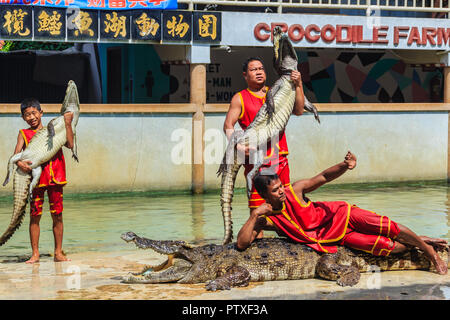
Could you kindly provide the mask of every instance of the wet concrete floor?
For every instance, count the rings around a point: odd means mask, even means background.
[[[360,281],[355,287],[341,287],[331,281],[313,279],[252,283],[247,287],[218,292],[209,292],[204,289],[204,284],[123,284],[116,277],[139,271],[146,264],[158,264],[162,258],[153,252],[132,250],[117,252],[87,252],[70,254],[70,262],[54,262],[50,255],[43,255],[39,263],[29,265],[24,263],[26,257],[19,257],[3,260],[0,264],[0,299],[5,300],[41,299],[52,300],[155,300],[167,299],[174,300],[253,300],[264,299],[341,300],[358,299],[381,300],[407,300],[411,299],[442,300],[450,300],[450,274],[442,276],[428,271],[408,271],[376,272],[362,274]]]

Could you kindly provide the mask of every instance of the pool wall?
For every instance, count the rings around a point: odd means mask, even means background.
[[[291,181],[311,177],[342,160],[349,149],[359,158],[357,167],[343,175],[337,182],[344,183],[446,179],[448,158],[448,111],[437,108],[431,111],[420,110],[400,111],[368,111],[363,108],[355,111],[342,111],[332,112],[322,104],[318,106],[321,120],[319,125],[308,112],[300,117],[292,116],[286,129],[288,145]],[[190,190],[192,183],[192,131],[196,124],[192,120],[192,112],[130,112],[114,110],[95,112],[84,106],[77,128],[79,164],[73,161],[69,150],[65,149],[68,183],[65,190],[69,192],[97,192],[175,190]],[[220,188],[220,179],[215,175],[226,145],[226,138],[222,131],[226,106],[221,106],[217,111],[204,113],[204,185],[206,190]],[[26,123],[21,119],[20,114],[5,110],[0,111],[0,173],[6,174],[6,164],[14,149],[19,129],[26,127]],[[42,118],[44,125],[56,115],[56,107],[44,108],[51,111]],[[0,188],[0,195],[7,195],[12,193],[12,182],[6,187]],[[237,183],[240,188],[244,186],[242,168]]]

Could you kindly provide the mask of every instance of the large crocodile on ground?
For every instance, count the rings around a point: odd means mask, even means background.
[[[358,283],[360,276],[360,272],[375,270],[375,265],[381,271],[406,270],[433,270],[434,267],[421,251],[414,249],[384,257],[373,256],[371,254],[342,247],[338,247],[338,252],[334,254],[325,254],[319,253],[304,245],[280,238],[265,238],[256,240],[245,250],[237,250],[235,243],[220,245],[212,244],[194,247],[183,241],[164,241],[152,240],[137,236],[132,232],[121,234],[121,238],[127,242],[134,242],[139,249],[151,249],[160,254],[169,255],[168,260],[157,266],[146,266],[141,272],[122,277],[122,283],[166,283],[170,282],[185,283],[206,283],[206,289],[211,291],[227,289],[238,286],[247,286],[250,281],[255,282],[277,280],[286,280],[305,279],[318,277],[324,279],[337,281],[340,286],[352,286]],[[445,261],[449,262],[449,246],[443,246],[437,250],[440,257]]]
[[[4,187],[9,181],[14,171],[14,167],[19,160],[31,161],[30,167],[32,168],[31,174],[23,172],[18,166],[14,175],[13,187],[14,201],[13,214],[7,229],[0,238],[0,246],[6,243],[14,233],[20,226],[24,217],[27,201],[31,197],[32,191],[38,182],[42,172],[41,165],[51,160],[67,141],[66,136],[65,121],[63,115],[68,112],[73,112],[72,128],[74,136],[73,158],[78,162],[76,138],[76,124],[77,126],[80,111],[78,94],[76,85],[71,79],[67,87],[65,97],[61,109],[61,115],[51,120],[47,126],[39,130],[33,137],[25,150],[12,156],[9,160],[7,176],[3,184]]]
[[[252,122],[245,131],[235,131],[231,137],[221,164],[217,173],[222,176],[221,181],[221,201],[222,213],[224,221],[224,235],[223,244],[229,243],[232,239],[231,205],[234,191],[235,180],[238,172],[244,161],[244,156],[237,153],[236,144],[251,145],[258,151],[251,153],[251,161],[254,165],[253,169],[247,174],[247,192],[250,193],[252,188],[252,179],[263,163],[267,142],[272,141],[272,145],[275,145],[276,140],[284,130],[293,111],[296,93],[294,84],[290,77],[292,71],[297,69],[298,59],[295,51],[287,35],[283,33],[280,27],[276,27],[273,32],[274,58],[274,67],[279,77],[267,93],[266,103],[262,106]],[[317,110],[305,96],[304,101],[304,109],[314,114],[316,120],[320,122]]]

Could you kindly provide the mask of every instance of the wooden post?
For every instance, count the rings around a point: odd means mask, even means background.
[[[450,103],[450,66],[446,66],[445,68],[444,66],[443,77],[443,88],[444,86],[443,101],[445,103]]]
[[[190,102],[196,105],[196,111],[193,115],[192,122],[192,190],[193,194],[199,194],[204,192],[204,162],[203,158],[204,146],[204,141],[203,139],[205,127],[203,108],[206,102],[206,64],[190,64]]]
[[[445,66],[443,72],[443,88],[444,86],[443,101],[445,103],[450,103],[450,66]],[[447,164],[447,182],[450,182],[450,111],[448,114],[448,145]]]

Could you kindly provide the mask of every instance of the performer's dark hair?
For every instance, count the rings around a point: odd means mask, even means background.
[[[247,59],[243,64],[243,72],[247,72],[248,66],[248,64],[252,61],[258,61],[262,63],[264,66],[263,60],[259,57],[251,57]]]
[[[37,99],[33,98],[26,98],[28,99],[24,99],[21,103],[21,112],[23,116],[24,111],[29,107],[33,107],[37,109],[39,111],[41,111],[41,107],[39,102]]]
[[[263,198],[267,191],[267,186],[274,180],[280,179],[279,178],[279,176],[275,173],[271,172],[267,172],[261,171],[263,172],[258,172],[255,176],[253,180],[254,185],[256,190]]]

